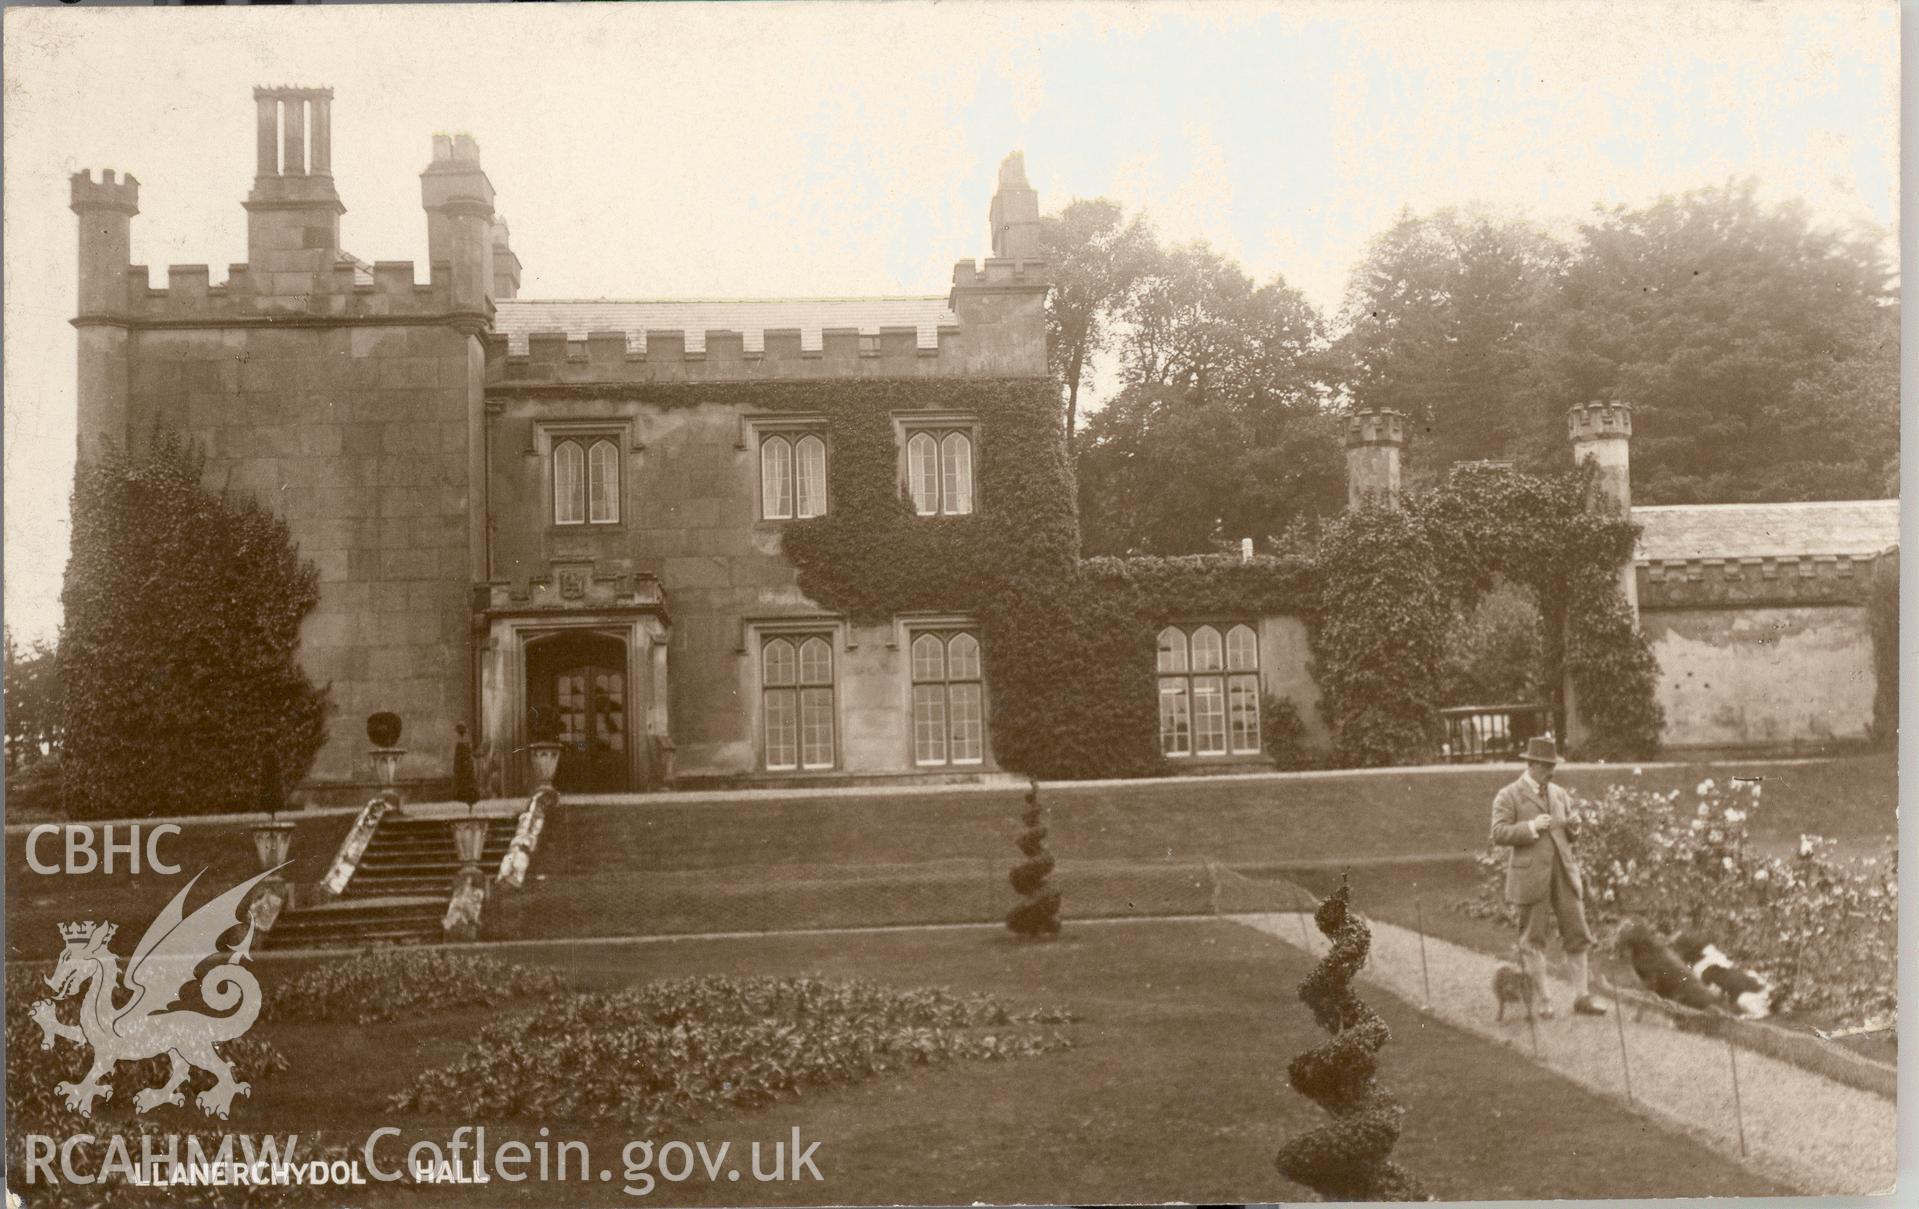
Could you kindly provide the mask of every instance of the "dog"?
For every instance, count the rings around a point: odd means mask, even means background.
[[[1672,939],[1671,945],[1680,960],[1688,964],[1693,974],[1704,984],[1718,991],[1737,1014],[1749,1019],[1770,1017],[1774,1009],[1775,994],[1771,985],[1758,975],[1736,966],[1718,947],[1690,933],[1681,932]]]
[[[1495,967],[1492,984],[1497,1006],[1496,1020],[1502,1021],[1507,1004],[1522,1004],[1529,1016],[1533,1013],[1536,991],[1534,981],[1519,965],[1508,962]]]
[[[1727,1013],[1724,1000],[1696,976],[1667,943],[1657,936],[1643,923],[1629,919],[1621,921],[1612,941],[1614,951],[1626,957],[1642,985],[1663,999],[1700,1012]]]

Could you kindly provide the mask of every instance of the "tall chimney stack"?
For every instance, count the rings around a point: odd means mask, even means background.
[[[993,254],[995,258],[1019,260],[1036,260],[1040,257],[1039,236],[1039,207],[1037,191],[1026,180],[1022,151],[1006,156],[999,170],[998,188],[991,202],[989,216]]]
[[[337,194],[331,172],[331,88],[277,87],[255,89],[257,167],[253,188],[244,204],[248,214],[248,260],[255,282],[277,286],[259,293],[301,296],[313,289],[276,288],[292,278],[271,276],[306,274],[321,288],[330,280],[340,249],[339,218],[346,211]]]

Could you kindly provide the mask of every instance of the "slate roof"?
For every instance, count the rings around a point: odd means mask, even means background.
[[[707,299],[642,300],[496,300],[495,330],[507,334],[509,354],[525,354],[529,332],[561,330],[580,341],[596,330],[626,332],[630,351],[644,351],[646,330],[684,331],[687,351],[703,351],[706,330],[740,331],[746,351],[762,351],[765,330],[799,328],[803,350],[821,349],[823,328],[855,328],[866,335],[877,335],[882,327],[916,327],[919,348],[938,348],[938,329],[958,322],[943,296],[737,300]]]
[[[1854,501],[1656,506],[1633,508],[1633,519],[1643,527],[1636,556],[1641,562],[1748,557],[1873,556],[1899,545],[1899,503],[1898,499]]]

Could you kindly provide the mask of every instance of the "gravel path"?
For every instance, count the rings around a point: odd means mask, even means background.
[[[1432,937],[1425,939],[1425,976],[1416,932],[1371,920],[1373,953],[1363,978],[1415,1005],[1430,1003],[1430,1010],[1446,1022],[1532,1055],[1542,1065],[1593,1091],[1624,1101],[1641,1113],[1734,1157],[1768,1176],[1815,1195],[1871,1195],[1892,1192],[1896,1176],[1896,1110],[1893,1102],[1746,1049],[1736,1052],[1739,1113],[1735,1113],[1733,1057],[1724,1039],[1680,1032],[1655,1012],[1636,1022],[1632,1006],[1603,1018],[1571,1016],[1571,986],[1552,980],[1557,1019],[1528,1025],[1523,1009],[1508,1007],[1505,1022],[1495,1022],[1496,1004],[1490,985],[1498,959]],[[1232,919],[1319,955],[1327,945],[1304,913],[1233,915]],[[1746,1155],[1740,1156],[1742,1115]],[[1621,1018],[1626,1062],[1621,1062]]]

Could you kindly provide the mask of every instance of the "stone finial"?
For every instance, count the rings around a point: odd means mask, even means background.
[[[1022,152],[1013,152],[1003,161],[998,174],[998,187],[992,199],[989,214],[993,253],[998,259],[1033,260],[1039,257],[1039,206],[1037,193],[1027,181]]]

